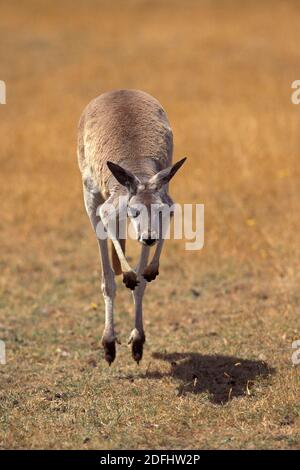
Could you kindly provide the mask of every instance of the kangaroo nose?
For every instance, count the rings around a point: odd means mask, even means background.
[[[153,232],[152,234],[143,234],[141,237],[140,241],[144,244],[148,246],[151,246],[155,244],[157,240],[156,236]]]
[[[146,245],[151,246],[155,244],[156,240],[156,239],[149,238],[145,240],[144,240],[146,244]]]

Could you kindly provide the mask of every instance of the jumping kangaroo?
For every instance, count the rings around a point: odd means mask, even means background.
[[[79,122],[78,147],[78,159],[83,182],[83,192],[85,207],[95,233],[106,233],[112,242],[112,267],[111,267],[106,238],[97,236],[102,269],[102,288],[105,304],[105,326],[102,338],[106,361],[110,364],[115,360],[117,339],[114,328],[113,313],[116,288],[115,275],[123,273],[123,281],[128,288],[132,290],[135,309],[135,327],[130,336],[133,358],[138,364],[142,357],[145,338],[143,326],[142,303],[146,283],[154,280],[159,273],[159,261],[164,239],[159,216],[160,210],[164,207],[172,208],[173,202],[168,193],[168,183],[184,162],[185,158],[172,166],[173,140],[172,131],[165,111],[157,100],[145,92],[125,89],[104,93],[90,102],[83,112]],[[109,220],[111,206],[117,209],[120,199],[125,200],[126,214],[133,226],[138,240],[141,244],[141,253],[136,271],[131,268],[125,256],[125,239],[121,238],[117,232],[113,233]],[[148,263],[150,246],[157,244],[152,260]],[[140,207],[146,208],[146,220],[140,217]]]

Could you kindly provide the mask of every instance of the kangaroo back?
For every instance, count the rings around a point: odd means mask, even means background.
[[[170,165],[172,160],[173,140],[172,133],[168,119],[164,110],[158,101],[147,93],[137,90],[118,90],[101,95],[89,103],[82,114],[79,124],[78,152],[79,164],[83,177],[92,177],[105,199],[108,197],[108,182],[112,175],[105,164],[108,160],[122,165],[136,174],[142,173],[151,176],[162,169]]]

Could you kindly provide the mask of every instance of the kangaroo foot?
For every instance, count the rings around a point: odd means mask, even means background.
[[[140,360],[142,359],[143,353],[143,346],[145,342],[145,336],[144,331],[140,332],[135,328],[131,333],[128,343],[129,344],[131,344],[132,354],[133,359],[139,364]]]
[[[104,351],[104,356],[109,365],[109,367],[114,360],[115,360],[116,354],[116,343],[120,344],[119,340],[113,335],[105,334],[104,334],[102,338],[102,344]]]

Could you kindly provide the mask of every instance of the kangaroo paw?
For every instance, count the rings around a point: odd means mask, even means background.
[[[142,359],[143,353],[143,346],[145,342],[145,336],[144,332],[140,332],[135,328],[132,332],[129,339],[128,344],[131,344],[132,354],[133,359],[139,364],[140,360]]]
[[[138,279],[137,281],[137,276],[135,272],[134,271],[130,271],[123,274],[123,282],[126,286],[128,288],[132,290],[136,289],[135,288],[139,283]]]
[[[151,264],[147,266],[142,275],[147,282],[150,282],[154,280],[159,274],[158,266],[151,266]]]

